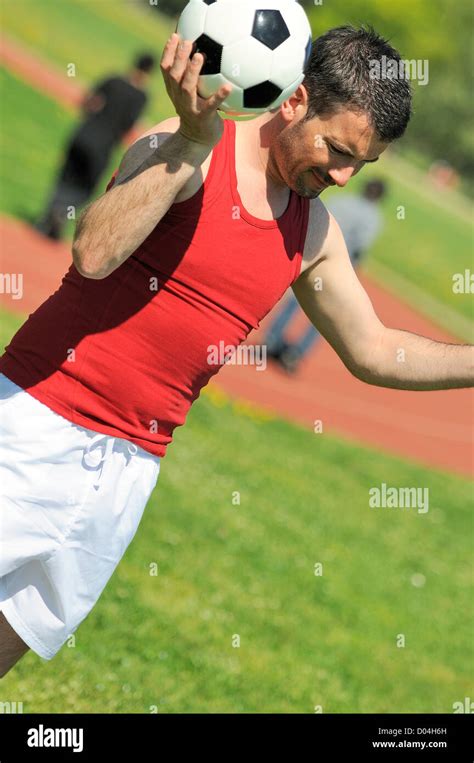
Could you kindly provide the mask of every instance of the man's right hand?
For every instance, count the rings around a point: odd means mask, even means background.
[[[166,44],[160,64],[168,94],[180,119],[179,131],[183,136],[192,141],[213,147],[218,143],[223,133],[223,124],[217,110],[232,90],[232,85],[224,85],[208,99],[204,99],[199,96],[197,91],[200,72],[204,62],[204,55],[196,52],[193,57],[189,58],[193,45],[192,41],[186,40],[181,40],[178,34],[174,33]]]

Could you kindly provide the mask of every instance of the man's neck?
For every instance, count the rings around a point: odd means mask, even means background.
[[[135,87],[139,89],[143,89],[143,83],[140,74],[139,74],[132,72],[128,75],[128,81]]]
[[[253,168],[264,173],[270,183],[276,186],[283,188],[284,184],[275,172],[269,157],[270,146],[275,137],[281,129],[279,117],[279,114],[274,114],[266,113],[250,120],[238,122],[238,129],[244,137],[242,144],[244,150],[245,160]]]

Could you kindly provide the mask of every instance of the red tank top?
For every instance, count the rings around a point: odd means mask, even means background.
[[[235,122],[225,119],[223,136],[213,151],[209,170],[203,186],[188,200],[174,204],[137,250],[107,278],[99,280],[83,278],[72,264],[58,288],[28,319],[16,334],[0,359],[0,371],[44,404],[67,419],[89,429],[130,440],[155,455],[164,456],[175,427],[183,424],[190,406],[223,363],[211,364],[207,361],[213,347],[239,346],[299,276],[308,220],[309,202],[292,191],[287,209],[278,220],[265,221],[252,216],[243,206],[237,188],[235,165]],[[116,172],[106,189],[112,187]]]

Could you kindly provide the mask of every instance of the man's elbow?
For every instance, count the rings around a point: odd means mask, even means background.
[[[72,257],[74,265],[80,275],[88,279],[99,280],[103,279],[109,275],[111,271],[99,266],[97,259],[94,260],[82,253],[76,245],[73,245],[72,250]]]
[[[378,375],[371,367],[367,367],[364,365],[353,365],[350,367],[348,367],[350,372],[354,377],[363,382],[370,385],[379,386]]]
[[[383,338],[385,327],[381,326],[359,349],[358,353],[345,363],[347,368],[353,376],[364,383],[376,386],[380,386],[382,374],[381,375],[380,361]]]

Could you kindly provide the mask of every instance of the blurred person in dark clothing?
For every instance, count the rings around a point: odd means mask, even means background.
[[[87,202],[93,194],[103,172],[108,164],[111,153],[133,126],[145,108],[148,98],[145,87],[156,64],[154,56],[150,54],[139,54],[128,74],[112,76],[101,81],[84,99],[81,105],[84,118],[72,135],[67,146],[63,165],[58,173],[55,186],[44,214],[35,227],[39,231],[50,238],[57,240],[61,238],[62,230],[67,219],[68,207],[73,206],[76,210]]]
[[[384,181],[374,179],[366,183],[360,196],[348,194],[333,197],[324,204],[340,226],[352,264],[356,268],[381,231],[383,224],[383,220],[378,205],[387,191]],[[285,331],[293,316],[300,308],[299,303],[291,289],[289,296],[269,328],[264,343],[267,347],[268,356],[290,373],[294,373],[302,360],[321,336],[311,323],[295,342],[288,342],[285,338]]]

